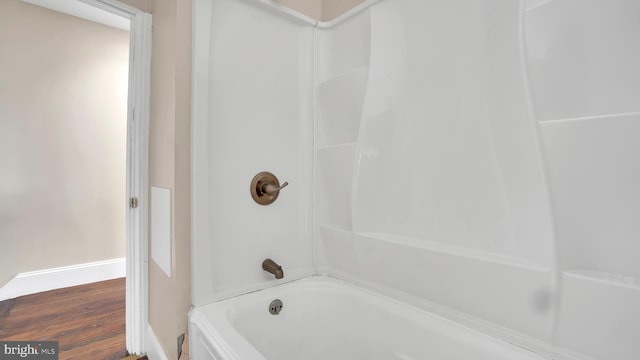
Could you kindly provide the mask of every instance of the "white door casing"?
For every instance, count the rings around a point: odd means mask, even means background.
[[[92,6],[129,19],[130,23],[130,45],[127,122],[127,186],[125,203],[127,207],[126,224],[127,235],[126,242],[126,349],[133,354],[142,354],[146,352],[145,348],[148,316],[148,160],[149,109],[150,97],[151,38],[152,16],[138,9],[114,0],[77,0]],[[129,206],[132,198],[137,198],[137,207]]]

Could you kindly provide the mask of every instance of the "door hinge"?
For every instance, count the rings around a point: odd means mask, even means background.
[[[137,208],[138,206],[138,198],[134,197],[130,198],[130,207],[133,208]]]

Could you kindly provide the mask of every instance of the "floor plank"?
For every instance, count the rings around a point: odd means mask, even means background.
[[[127,355],[125,341],[125,278],[112,280],[29,295],[0,302],[0,340],[22,340],[59,341],[60,360],[90,359],[119,360]]]

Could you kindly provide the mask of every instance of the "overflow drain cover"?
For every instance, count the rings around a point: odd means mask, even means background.
[[[272,301],[269,306],[269,312],[273,315],[277,315],[281,312],[283,305],[282,301],[280,299],[276,299]]]

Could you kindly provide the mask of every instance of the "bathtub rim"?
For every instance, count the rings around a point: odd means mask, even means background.
[[[503,347],[522,354],[526,360],[545,360],[551,356],[519,345],[504,338],[479,329],[440,313],[428,310],[371,288],[365,285],[331,276],[319,274],[295,280],[272,287],[262,289],[192,308],[189,314],[189,329],[193,332],[192,326],[198,326],[197,333],[211,345],[218,356],[225,360],[268,360],[254,346],[233,324],[232,313],[234,304],[241,300],[251,301],[263,297],[270,298],[272,293],[298,287],[302,285],[336,286],[358,296],[373,297],[373,303],[390,302],[405,312],[412,312],[431,319],[435,322],[443,322],[453,329],[477,336],[496,346]],[[555,358],[561,360],[592,360],[585,358],[562,358]],[[199,336],[191,336],[189,341],[196,342]],[[193,343],[189,346],[198,346]],[[212,323],[217,323],[214,327]]]

